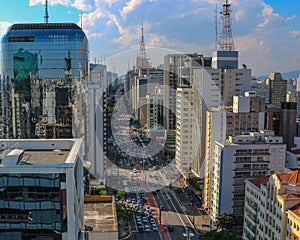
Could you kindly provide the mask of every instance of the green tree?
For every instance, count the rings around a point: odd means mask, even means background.
[[[213,230],[208,232],[204,235],[201,235],[199,238],[199,240],[242,240],[242,237],[236,233],[225,230],[217,231],[218,230]]]
[[[232,231],[234,226],[237,224],[237,220],[235,216],[224,213],[224,214],[219,215],[216,217],[216,221],[215,226],[218,228],[216,229],[223,230]]]
[[[118,190],[117,192],[117,196],[122,199],[124,199],[126,194],[126,192],[124,191]]]

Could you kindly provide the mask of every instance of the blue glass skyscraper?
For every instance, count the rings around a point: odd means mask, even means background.
[[[2,54],[1,63],[2,69],[1,80],[3,128],[3,138],[59,138],[82,137],[85,131],[85,119],[87,78],[89,63],[89,46],[87,38],[82,29],[75,24],[69,23],[36,23],[32,24],[15,24],[10,27],[4,36],[1,43],[2,47]]]

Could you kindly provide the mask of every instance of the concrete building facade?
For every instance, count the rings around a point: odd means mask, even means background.
[[[287,81],[282,79],[281,73],[277,72],[271,72],[269,75],[269,77],[265,79],[265,84],[267,85],[269,93],[268,98],[268,103],[274,105],[279,108],[281,107],[281,102],[286,102],[287,94]]]
[[[204,181],[203,202],[203,206],[205,209],[209,209],[210,201],[209,196],[210,198],[210,172],[212,168],[212,158],[214,154],[215,147],[214,146],[216,141],[224,143],[226,139],[230,136],[234,136],[249,132],[258,131],[265,129],[265,123],[264,100],[263,98],[252,97],[234,96],[233,107],[220,107],[212,108],[211,111],[207,111],[206,116],[205,158],[205,176]]]
[[[244,184],[245,179],[269,175],[284,170],[286,154],[286,145],[282,143],[282,137],[274,136],[274,132],[270,131],[261,131],[259,132],[252,132],[248,135],[232,136],[224,143],[217,141],[215,143],[215,150],[214,155],[212,158],[212,163],[210,187],[210,207],[209,212],[213,220],[220,214],[224,213],[231,214],[238,216],[243,216],[244,210],[245,187]]]

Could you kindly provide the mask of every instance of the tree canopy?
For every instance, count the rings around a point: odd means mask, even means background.
[[[236,233],[225,230],[217,231],[218,230],[213,230],[208,232],[204,235],[201,235],[199,238],[199,240],[242,240],[242,237]]]

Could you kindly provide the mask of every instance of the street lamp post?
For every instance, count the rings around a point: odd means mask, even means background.
[[[186,230],[186,239],[189,240],[190,240],[191,235],[191,231],[188,227]]]

